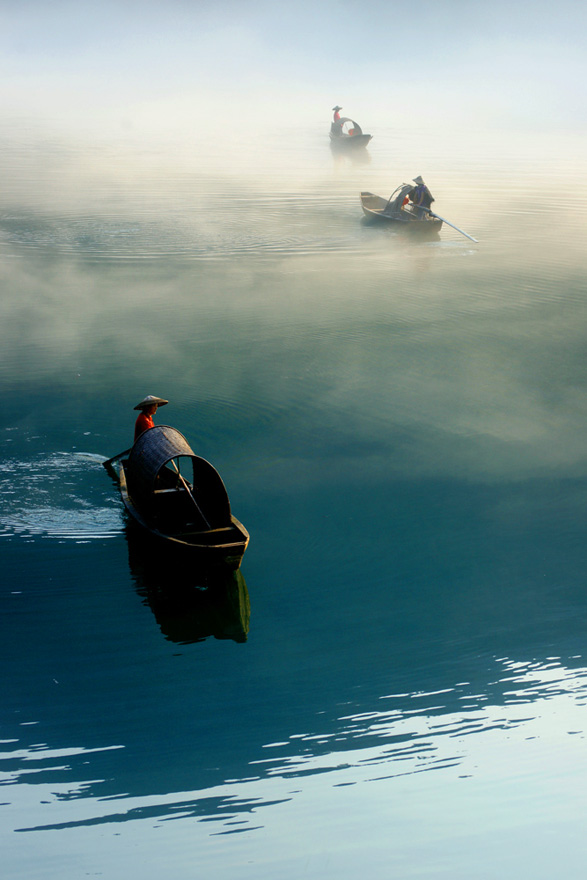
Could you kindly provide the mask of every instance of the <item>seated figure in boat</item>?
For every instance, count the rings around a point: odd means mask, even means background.
[[[141,411],[135,422],[135,427],[134,440],[136,441],[143,432],[154,427],[153,417],[158,407],[168,404],[167,400],[152,395],[148,395],[133,409]]]
[[[418,218],[421,219],[429,216],[428,210],[434,200],[428,188],[420,175],[413,179],[416,185],[409,194],[409,198],[415,208]]]
[[[331,125],[331,133],[336,136],[341,135],[342,133],[342,126],[340,114],[341,107],[337,105],[333,108],[333,121]]]

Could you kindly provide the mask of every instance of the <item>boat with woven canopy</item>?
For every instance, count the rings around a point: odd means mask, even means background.
[[[212,464],[194,453],[184,436],[172,426],[162,425],[148,429],[140,435],[126,456],[119,457],[118,476],[122,500],[130,516],[157,539],[200,563],[209,564],[223,563],[234,569],[238,569],[249,541],[249,534],[243,525],[232,515],[229,498],[222,479]]]
[[[335,149],[340,148],[345,149],[349,148],[353,149],[367,146],[373,135],[363,133],[360,125],[355,121],[348,117],[341,117],[331,123],[330,136],[330,140],[331,146]]]

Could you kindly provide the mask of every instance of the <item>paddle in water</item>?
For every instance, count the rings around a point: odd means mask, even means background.
[[[419,206],[420,209],[425,211],[433,217],[443,221],[446,224],[450,226],[460,233],[472,241],[478,244],[478,240],[468,234],[455,225],[431,210],[422,206]]]

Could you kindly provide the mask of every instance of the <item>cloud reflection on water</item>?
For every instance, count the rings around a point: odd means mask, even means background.
[[[535,739],[534,757],[525,757],[525,773],[542,776],[541,753],[552,737],[570,736],[567,759],[560,762],[570,767],[584,737],[583,714],[587,697],[586,685],[587,671],[583,666],[564,666],[559,658],[519,663],[502,657],[493,661],[496,677],[485,693],[476,692],[466,683],[432,692],[380,696],[385,708],[331,718],[328,711],[321,730],[291,733],[288,741],[264,746],[271,756],[248,761],[250,777],[230,779],[201,791],[171,791],[167,794],[103,796],[100,781],[71,784],[61,794],[53,782],[50,798],[62,820],[15,829],[21,831],[52,830],[125,822],[161,822],[190,818],[221,825],[221,830],[207,830],[211,834],[260,829],[264,826],[263,809],[304,798],[304,791],[285,790],[282,783],[327,774],[330,787],[367,785],[433,771],[447,773],[455,780],[487,776],[487,756],[491,754],[492,772],[502,785],[512,785],[520,749]],[[64,768],[51,765],[52,753],[37,745],[31,755],[22,751],[23,770],[37,791],[45,787],[44,777]],[[82,798],[84,819],[72,802]],[[77,752],[59,750],[59,761]],[[29,765],[30,759],[43,764],[36,770]],[[116,802],[116,812],[109,812],[107,805]],[[18,755],[6,752],[12,763]],[[231,828],[237,817],[239,828]],[[89,751],[80,750],[81,758]]]

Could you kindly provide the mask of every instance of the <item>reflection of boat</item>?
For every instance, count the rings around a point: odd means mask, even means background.
[[[343,117],[331,123],[330,136],[330,143],[333,148],[353,149],[367,146],[373,135],[363,133],[361,127],[353,120],[347,117]]]
[[[169,553],[153,554],[152,542],[146,532],[127,529],[130,568],[139,593],[151,609],[163,634],[171,641],[185,644],[204,640],[209,637],[245,642],[249,631],[250,605],[246,582],[240,570],[232,570],[223,565],[200,570],[192,568],[181,580],[170,563]]]
[[[249,596],[245,580],[241,572],[224,569],[224,576],[222,581],[209,577],[208,589],[179,592],[148,594],[147,599],[163,635],[170,641],[187,644],[213,637],[217,639],[229,639],[241,643],[246,641],[249,632],[250,610]]]
[[[427,210],[419,208],[409,201],[409,196],[415,189],[413,184],[402,184],[392,194],[388,200],[369,192],[361,192],[361,204],[365,216],[372,220],[401,225],[408,228],[431,232],[439,232],[443,224],[443,220],[437,217]]]
[[[210,463],[194,454],[183,435],[174,428],[167,426],[155,426],[142,433],[131,448],[127,458],[120,458],[119,477],[121,495],[127,510],[136,521],[153,536],[175,552],[184,554],[189,565],[194,561],[204,564],[224,563],[235,570],[239,567],[249,540],[249,534],[242,524],[231,514],[230,503],[221,477]],[[182,465],[185,470],[191,469],[190,481],[181,472]]]

